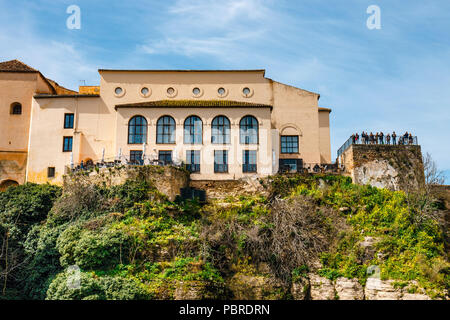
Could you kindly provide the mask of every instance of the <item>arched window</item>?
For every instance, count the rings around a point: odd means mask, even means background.
[[[145,118],[141,116],[136,116],[132,118],[131,118],[129,122],[128,129],[128,144],[142,144],[147,141],[147,122]]]
[[[203,124],[201,119],[199,117],[195,116],[190,116],[185,120],[184,125],[184,143],[189,144],[202,144],[202,128]]]
[[[257,144],[258,142],[258,122],[256,118],[252,116],[246,116],[240,120],[240,143],[243,144]]]
[[[156,143],[161,144],[174,144],[175,142],[175,138],[176,126],[175,121],[172,117],[168,116],[164,116],[160,118],[159,118],[157,122],[157,138]]]
[[[230,142],[230,122],[228,118],[224,116],[218,116],[213,119],[212,124],[212,135],[211,142],[214,144],[229,144]]]
[[[20,103],[16,102],[12,104],[11,103],[10,113],[15,115],[19,115],[22,114],[22,105]]]

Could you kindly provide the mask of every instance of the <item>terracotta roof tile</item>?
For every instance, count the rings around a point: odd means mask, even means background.
[[[152,101],[139,103],[127,104],[116,105],[115,109],[122,108],[144,108],[167,107],[178,107],[182,108],[191,107],[238,107],[261,108],[272,108],[271,105],[262,104],[246,102],[242,102],[226,100],[161,100],[157,101]]]
[[[33,72],[38,72],[39,71],[29,66],[18,60],[9,60],[11,61],[0,62],[0,72],[24,72],[28,73]]]

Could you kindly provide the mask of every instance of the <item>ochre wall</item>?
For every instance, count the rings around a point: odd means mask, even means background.
[[[263,72],[133,72],[101,71],[100,97],[92,97],[40,98],[34,99],[29,151],[28,180],[35,182],[47,182],[47,167],[56,167],[56,177],[49,181],[60,184],[66,168],[70,163],[71,154],[62,152],[63,136],[73,136],[73,160],[75,164],[87,159],[100,160],[104,149],[106,159],[113,160],[121,147],[123,156],[129,157],[129,150],[142,150],[142,146],[127,145],[128,122],[131,117],[139,114],[145,116],[149,124],[148,136],[147,155],[159,150],[174,150],[178,159],[185,160],[186,150],[196,150],[198,146],[186,146],[182,143],[183,123],[187,116],[195,114],[203,120],[204,129],[203,160],[211,162],[202,167],[202,174],[193,175],[193,179],[234,179],[243,176],[241,166],[243,149],[258,150],[258,173],[264,175],[276,172],[279,160],[273,161],[273,151],[278,158],[280,134],[299,134],[300,150],[298,155],[280,155],[284,157],[293,157],[302,158],[305,163],[330,162],[329,143],[329,128],[326,128],[328,113],[318,112],[318,94],[313,93],[278,83],[264,77]],[[115,109],[116,105],[171,99],[178,100],[230,100],[273,105],[272,113],[269,108],[198,108],[194,109],[180,108],[141,108],[137,109],[123,108]],[[210,125],[214,116],[225,114],[232,122],[232,144],[223,148],[210,145]],[[177,145],[155,145],[156,120],[161,116],[167,114],[173,116],[177,124]],[[239,119],[248,114],[253,115],[260,121],[260,145],[243,146],[239,144]],[[230,149],[229,160],[234,159],[235,163],[230,168],[230,174],[213,174],[213,149],[219,150]],[[75,129],[63,129],[64,113],[75,113]],[[145,86],[151,90],[151,94],[144,98],[139,90]],[[125,94],[119,97],[114,94],[115,87],[124,88]],[[169,97],[166,90],[170,87],[176,88],[176,96]],[[241,91],[248,86],[252,91],[249,97],[245,97]],[[223,97],[219,97],[217,91],[222,86],[228,93]],[[192,91],[196,86],[202,91],[199,97],[194,97]]]
[[[20,183],[24,183],[26,175],[26,166],[31,112],[32,96],[38,92],[44,92],[49,93],[50,89],[48,85],[38,73],[26,73],[0,72],[0,185],[3,181],[10,180]],[[11,105],[16,102],[22,104],[22,113],[19,115],[11,114]]]

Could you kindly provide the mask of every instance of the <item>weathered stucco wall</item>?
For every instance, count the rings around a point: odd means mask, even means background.
[[[381,145],[353,145],[343,153],[340,160],[345,168],[345,175],[351,176],[354,183],[364,185],[368,184],[380,188],[387,188],[393,190],[416,190],[424,187],[425,181],[422,155],[420,146],[403,146]]]

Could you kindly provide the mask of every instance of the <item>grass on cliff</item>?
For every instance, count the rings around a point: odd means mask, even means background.
[[[138,178],[114,187],[96,186],[83,179],[75,180],[62,191],[59,187],[28,184],[0,193],[0,238],[5,249],[0,257],[0,280],[3,290],[1,297],[11,299],[173,299],[185,291],[197,290],[197,297],[220,299],[234,297],[229,285],[237,275],[255,276],[274,279],[280,283],[279,293],[267,293],[270,298],[287,298],[291,283],[307,276],[310,271],[332,279],[339,277],[357,278],[364,284],[369,266],[379,266],[383,279],[395,279],[400,283],[415,279],[432,297],[445,297],[449,284],[449,267],[443,231],[436,218],[439,212],[434,202],[426,198],[364,186],[354,186],[348,178],[332,176],[298,176],[276,176],[264,181],[267,193],[253,196],[231,197],[202,206],[195,201],[170,201],[150,183]],[[81,287],[77,289],[68,288],[69,266],[77,265],[81,272]]]

